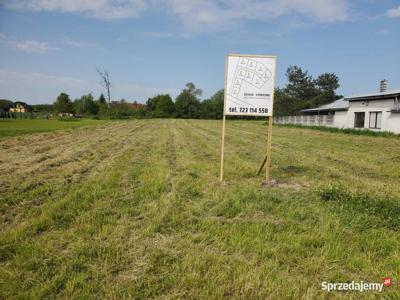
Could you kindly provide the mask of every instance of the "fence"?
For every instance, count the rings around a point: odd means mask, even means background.
[[[0,118],[3,119],[32,119],[36,117],[35,113],[29,112],[8,112],[0,111]]]
[[[17,119],[15,120],[21,119],[19,120],[26,119],[48,119],[54,116],[53,115],[51,112],[27,112],[23,113],[17,112],[5,112],[0,110],[0,119]]]
[[[274,123],[277,124],[295,124],[309,126],[334,126],[334,115],[303,115],[301,116],[288,116],[274,117]]]

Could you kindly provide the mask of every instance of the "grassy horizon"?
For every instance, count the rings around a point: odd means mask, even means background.
[[[384,293],[368,292],[325,292],[321,290],[321,281],[337,282],[348,281],[380,282],[385,275],[396,279],[400,271],[400,187],[398,183],[400,179],[400,139],[381,137],[346,135],[301,128],[273,127],[271,176],[278,184],[271,188],[261,188],[262,176],[254,176],[264,156],[267,129],[263,122],[227,121],[225,144],[225,184],[219,184],[221,121],[160,119],[125,121],[55,132],[11,137],[0,141],[0,207],[1,215],[0,250],[0,298],[167,298],[202,299],[206,298],[263,299],[360,299],[399,298],[400,290],[395,286],[384,288]]]
[[[72,129],[85,126],[104,124],[108,121],[105,120],[85,119],[79,119],[71,121],[66,121],[54,119],[24,119],[20,120],[8,119],[0,119],[0,139],[20,135],[35,133],[46,132],[58,130]]]

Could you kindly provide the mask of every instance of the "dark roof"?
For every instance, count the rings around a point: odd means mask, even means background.
[[[350,101],[360,101],[373,100],[377,100],[392,99],[400,96],[400,89],[397,89],[393,90],[380,93],[374,93],[364,94],[354,95],[347,97],[345,97],[345,100]]]
[[[300,112],[309,113],[323,111],[336,111],[347,110],[349,105],[348,101],[358,101],[377,100],[392,99],[398,97],[400,102],[400,89],[396,89],[390,91],[379,93],[362,94],[358,95],[354,95],[340,99],[328,104],[320,106],[316,108],[308,109],[304,109]],[[392,112],[398,112],[395,108]]]
[[[316,108],[308,109],[304,109],[300,111],[304,112],[309,112],[328,111],[334,111],[347,110],[348,108],[348,101],[347,101],[343,98],[340,99],[335,101],[331,103],[320,106]]]
[[[28,107],[29,105],[27,103],[19,101],[15,101],[17,102],[14,102],[13,106],[15,107],[17,104],[21,105],[25,107]]]

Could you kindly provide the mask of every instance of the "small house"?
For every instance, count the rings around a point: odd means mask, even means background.
[[[400,134],[400,89],[386,91],[386,81],[381,81],[381,88],[380,92],[348,96],[325,105],[315,108],[302,110],[303,116],[295,116],[277,117],[273,120],[279,124],[289,124],[312,125],[325,126],[341,128],[367,129],[374,131],[387,131]]]
[[[30,109],[29,105],[23,102],[22,102],[16,101],[18,102],[14,102],[14,103],[9,109],[10,112],[19,113],[24,113],[30,111]]]
[[[342,127],[353,128],[364,128],[376,131],[388,131],[396,133],[400,133],[400,89],[378,93],[367,94],[350,96],[346,99],[349,103],[346,122]]]

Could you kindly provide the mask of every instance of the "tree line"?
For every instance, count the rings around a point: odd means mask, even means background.
[[[89,93],[78,98],[72,101],[67,93],[61,93],[57,98],[53,105],[54,113],[58,116],[63,116],[88,117],[103,118],[120,119],[134,117],[145,117],[145,110],[144,106],[135,102],[129,104],[126,100],[122,99],[118,101],[112,101],[108,102],[102,93],[98,99],[94,99],[93,95]]]
[[[162,94],[149,98],[144,105],[136,102],[130,103],[123,99],[116,101],[112,101],[110,95],[110,84],[107,72],[98,71],[102,78],[107,92],[107,100],[102,93],[96,100],[91,93],[82,96],[72,101],[67,93],[61,93],[52,105],[33,105],[34,111],[50,111],[59,116],[70,114],[79,117],[109,118],[116,119],[140,117],[141,118],[190,118],[213,119],[221,119],[223,114],[224,96],[224,89],[218,91],[208,99],[200,100],[203,92],[192,83],[187,83],[184,88],[174,100],[169,94]],[[295,115],[300,114],[302,109],[312,108],[335,101],[341,97],[335,93],[339,85],[339,79],[335,73],[323,73],[315,79],[300,67],[291,65],[286,71],[287,85],[275,89],[274,116]]]
[[[119,119],[135,117],[162,118],[195,118],[214,119],[221,118],[223,109],[224,94],[223,90],[218,91],[209,99],[201,101],[202,90],[197,88],[193,83],[187,83],[185,87],[177,97],[173,100],[169,94],[163,94],[157,95],[148,99],[144,105],[136,102],[130,103],[123,99],[118,101],[113,101],[107,102],[103,94],[96,100],[92,94],[84,95],[72,101],[67,93],[62,93],[58,96],[52,107],[56,116],[64,116],[73,115],[79,117],[93,117]],[[41,107],[44,109],[50,107]]]

